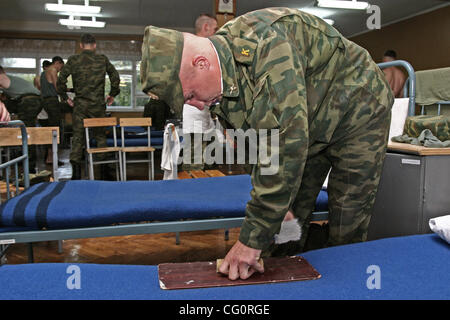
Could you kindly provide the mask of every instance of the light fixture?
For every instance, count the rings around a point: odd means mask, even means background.
[[[314,15],[323,19],[336,13],[338,11],[336,10],[328,9],[324,8],[312,7],[304,7],[302,8],[298,8],[298,10]]]
[[[325,18],[335,13],[335,10],[326,9],[314,7],[306,7],[304,8],[299,8],[299,10],[303,11],[316,16],[322,19],[329,24],[332,25],[334,24],[334,20],[327,18]]]
[[[69,19],[59,19],[59,24],[68,26],[79,27],[86,27],[101,28],[105,27],[105,22],[100,21],[96,21],[96,17],[92,17],[92,20],[86,20],[74,19],[73,16],[70,16]]]
[[[62,0],[58,0],[58,4],[50,3],[46,3],[45,6],[45,10],[50,11],[64,12],[79,13],[86,13],[95,14],[100,12],[102,7],[98,6],[90,6],[89,4],[89,0],[85,0],[85,5],[70,5],[64,4],[63,5]]]
[[[365,10],[369,7],[369,3],[367,2],[360,2],[356,0],[350,0],[352,1],[346,0],[318,0],[318,4],[317,2],[318,7],[337,8],[344,9],[348,9]]]

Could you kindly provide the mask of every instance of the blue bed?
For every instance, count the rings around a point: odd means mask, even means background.
[[[11,199],[0,206],[0,227],[29,227],[39,229],[48,229],[90,227],[109,225],[116,223],[126,223],[146,221],[172,221],[186,219],[205,219],[217,217],[244,217],[246,204],[250,200],[251,180],[249,175],[229,176],[198,179],[114,182],[85,180],[41,183],[34,185],[21,194]],[[327,207],[327,192],[323,190],[317,200],[317,210],[326,211]]]
[[[390,238],[311,251],[302,254],[321,275],[320,279],[316,280],[271,284],[198,289],[172,290],[161,290],[158,283],[157,266],[76,264],[79,269],[80,289],[68,289],[67,280],[73,273],[69,263],[53,264],[40,264],[6,265],[0,267],[0,299],[146,299],[169,300],[269,300],[344,299],[450,299],[450,246],[434,234]],[[379,289],[374,285],[375,267],[379,267]]]
[[[56,182],[36,184],[17,196],[0,205],[0,244],[7,244],[69,239],[174,232],[216,229],[226,229],[240,227],[245,215],[246,202],[250,199],[251,180],[249,175],[230,176],[210,178],[175,180],[115,182],[88,180]],[[326,190],[322,190],[317,199],[315,220],[326,219],[328,198]]]

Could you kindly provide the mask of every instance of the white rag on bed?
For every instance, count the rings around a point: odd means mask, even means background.
[[[291,241],[295,241],[300,240],[301,236],[301,227],[299,223],[298,224],[298,219],[295,218],[287,221],[283,221],[281,225],[280,231],[279,233],[275,235],[275,242],[276,244],[280,244],[285,243]]]
[[[447,216],[443,216],[430,219],[429,222],[430,229],[437,234],[444,240],[448,242],[450,245],[450,215],[445,215]]]

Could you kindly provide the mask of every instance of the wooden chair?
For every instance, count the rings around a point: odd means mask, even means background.
[[[121,136],[121,147],[122,155],[123,181],[127,181],[127,176],[126,169],[127,163],[143,163],[148,162],[148,172],[149,180],[154,180],[154,154],[155,148],[151,146],[151,135],[150,131],[152,122],[151,123],[151,118],[120,118]],[[147,146],[134,146],[126,147],[125,136],[125,128],[134,126],[147,127]],[[126,153],[142,153],[144,152],[148,154],[148,159],[131,160],[127,160]]]
[[[52,145],[53,159],[53,177],[54,181],[58,181],[57,168],[58,170],[58,145],[60,140],[60,136],[59,127],[27,127],[26,129],[28,137],[27,142],[28,145]],[[22,139],[21,132],[20,128],[5,128],[0,129],[0,148],[7,147],[22,146]],[[1,156],[0,158],[0,164],[1,162]],[[6,150],[9,152],[9,149]]]
[[[116,177],[118,181],[122,180],[122,169],[121,152],[121,148],[117,146],[117,136],[116,131],[117,119],[114,117],[108,117],[106,118],[88,118],[83,120],[85,129],[86,137],[86,151],[88,155],[89,179],[94,181],[94,165],[101,164],[116,163]],[[98,128],[102,127],[104,128],[108,127],[112,127],[113,135],[114,147],[99,147],[91,148],[91,142],[89,136],[89,129]],[[115,155],[115,159],[111,160],[93,161],[93,154],[110,153],[113,152]]]

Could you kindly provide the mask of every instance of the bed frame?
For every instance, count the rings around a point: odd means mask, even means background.
[[[228,229],[240,227],[243,223],[244,217],[235,217],[231,218],[214,218],[198,220],[184,220],[164,222],[150,222],[94,227],[63,229],[41,230],[28,230],[25,228],[20,229],[11,227],[0,229],[0,259],[6,252],[11,245],[17,243],[29,243],[28,260],[30,263],[34,261],[33,254],[32,243],[35,242],[87,238],[118,236],[146,234],[151,234],[175,232],[177,245],[179,242],[179,232],[208,230],[217,229],[225,229],[225,238],[227,241],[228,235]],[[23,136],[22,145],[23,155],[16,158],[1,165],[0,169],[6,169],[9,173],[9,167],[13,165],[17,168],[17,163],[22,162],[26,173],[28,167],[27,138],[26,129],[21,121],[13,121],[15,122],[3,123],[2,126],[20,127]],[[313,221],[327,220],[327,212],[315,212]],[[25,186],[29,188],[29,179]],[[9,228],[14,231],[6,230]]]

